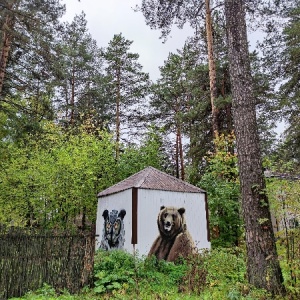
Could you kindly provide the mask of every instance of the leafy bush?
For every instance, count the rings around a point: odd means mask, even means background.
[[[124,251],[116,250],[110,252],[99,250],[96,255],[95,258],[94,272],[95,276],[95,285],[94,292],[100,294],[110,291],[119,290],[123,289],[125,291],[134,287],[135,282],[133,278],[135,277],[135,261],[134,256],[130,255]]]
[[[299,250],[300,240],[300,235],[299,228],[295,228],[277,232],[276,236],[277,238],[277,249],[280,260],[281,269],[283,274],[285,286],[288,293],[291,299],[300,299],[300,254]]]
[[[207,275],[206,288],[202,296],[202,299],[229,299],[233,300],[238,299],[259,300],[273,299],[263,290],[258,290],[248,284],[246,276],[246,257],[245,250],[241,248],[217,248],[206,254],[204,259],[207,270]]]
[[[247,283],[246,276],[246,257],[243,249],[239,248],[234,248],[230,249],[215,249],[211,251],[204,251],[181,260],[178,264],[167,262],[163,260],[158,260],[154,257],[148,258],[139,258],[122,251],[113,251],[109,252],[101,251],[97,252],[95,260],[95,287],[94,292],[106,299],[169,299],[212,299],[216,300],[231,299],[233,300],[238,299],[259,300],[271,299],[267,293],[263,290],[258,290],[252,287]]]
[[[238,176],[237,161],[237,155],[233,152],[235,140],[234,134],[231,134],[226,136],[222,135],[215,139],[216,152],[212,153],[206,157],[208,164],[206,171],[198,185],[207,191],[208,197],[208,204],[210,212],[210,230],[212,234],[212,240],[211,242],[213,247],[229,247],[236,246],[238,243],[242,233],[242,222],[240,214],[240,204],[239,200],[240,194],[240,188]]]
[[[207,268],[205,264],[205,260],[207,255],[206,252],[204,252],[200,254],[190,255],[185,261],[187,268],[185,273],[179,285],[179,291],[184,292],[194,292],[197,296],[198,294],[199,296],[206,286],[208,271],[207,273]]]
[[[96,252],[95,261],[95,285],[94,292],[98,294],[103,294],[108,293],[117,297],[117,294],[123,295],[132,293],[142,295],[144,300],[147,295],[161,295],[157,297],[162,297],[163,293],[177,293],[177,283],[181,280],[186,268],[185,264],[176,265],[162,260],[158,261],[155,257],[147,258],[139,258],[123,251],[116,250],[108,252],[100,250]]]
[[[62,300],[96,300],[96,298],[91,297],[91,293],[87,293],[90,291],[84,289],[80,295],[72,295],[67,291],[66,290],[62,291],[58,294],[55,290],[54,288],[47,284],[43,284],[41,288],[34,292],[31,291],[27,293],[27,294],[20,298],[12,298],[9,300],[57,300],[55,299]]]
[[[45,285],[37,291],[29,293],[21,299],[26,300],[50,300],[57,299],[61,300],[102,299],[134,299],[153,300],[157,299],[164,300],[186,299],[187,300],[223,300],[227,299],[232,300],[266,300],[277,299],[270,296],[266,291],[255,289],[247,283],[246,276],[245,253],[244,249],[239,248],[231,249],[215,249],[211,251],[206,251],[193,255],[186,259],[182,259],[179,263],[174,263],[158,260],[154,257],[148,258],[141,258],[122,251],[117,250],[108,252],[100,250],[95,254],[95,280],[93,288],[84,290],[78,295],[70,295],[66,290],[57,295],[52,287]]]

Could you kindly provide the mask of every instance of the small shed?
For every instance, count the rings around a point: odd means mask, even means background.
[[[139,255],[147,255],[154,241],[159,234],[157,221],[158,215],[162,207],[167,207],[184,208],[186,227],[198,249],[210,248],[207,196],[205,191],[186,182],[169,175],[152,167],[148,167],[99,193],[98,198],[96,229],[96,249],[101,248],[108,250],[113,249],[123,249],[132,253],[137,251]]]

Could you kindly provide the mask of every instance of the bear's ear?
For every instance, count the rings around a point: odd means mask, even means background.
[[[161,210],[165,209],[165,206],[161,206],[160,209]]]
[[[184,212],[185,214],[185,208],[179,208],[178,211],[181,216],[183,215]]]
[[[104,210],[102,215],[105,220],[108,218],[108,210],[106,210],[108,209]]]
[[[120,211],[118,215],[118,217],[120,217],[123,221],[123,219],[126,214],[126,210],[124,209],[120,210]]]

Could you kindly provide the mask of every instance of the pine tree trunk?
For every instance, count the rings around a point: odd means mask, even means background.
[[[185,178],[184,158],[183,155],[183,147],[182,140],[181,127],[179,123],[177,126],[178,145],[178,146],[180,162],[180,169],[181,179],[184,180]]]
[[[12,2],[8,4],[6,11],[7,11],[4,22],[1,29],[2,35],[0,49],[1,49],[0,64],[0,96],[2,93],[3,85],[4,81],[7,62],[11,45],[12,35],[12,29],[14,21],[13,20],[13,16],[11,11],[15,2],[16,1],[12,1]]]
[[[211,15],[210,0],[205,0],[206,8],[206,31],[207,41],[208,61],[209,67],[210,89],[211,102],[212,116],[212,121],[213,137],[215,138],[217,137],[219,133],[218,122],[218,110],[215,105],[215,99],[217,98],[216,75],[216,66],[214,56],[213,45],[212,22]]]
[[[70,121],[71,127],[73,127],[75,123],[74,117],[75,105],[75,69],[74,65],[72,70],[71,87],[71,92],[70,109],[71,109],[70,116]]]
[[[255,107],[256,103],[253,90],[253,86],[250,69],[250,65],[245,17],[244,0],[225,0],[225,12],[227,31],[229,52],[230,74],[233,98],[233,117],[235,129],[242,196],[242,210],[245,223],[247,255],[247,273],[249,282],[258,288],[265,288],[273,294],[280,294],[284,293],[283,280],[281,271],[278,260],[274,235],[272,226],[268,200],[265,190],[265,183],[262,166],[257,128]]]
[[[176,143],[175,154],[176,170],[176,178],[177,178],[181,177],[179,175],[179,141],[178,130],[176,133]]]
[[[117,85],[116,110],[116,158],[117,162],[119,160],[120,150],[120,111],[121,93],[121,77],[120,79],[121,74],[120,67],[117,74]]]

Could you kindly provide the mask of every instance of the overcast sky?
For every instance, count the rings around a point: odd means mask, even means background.
[[[159,77],[160,73],[158,68],[163,65],[170,52],[175,53],[177,49],[182,49],[187,38],[193,34],[193,30],[187,26],[183,29],[174,28],[165,44],[159,38],[161,34],[160,31],[152,30],[145,24],[145,20],[141,12],[134,12],[133,8],[137,5],[141,3],[141,0],[79,0],[62,0],[66,5],[66,14],[63,19],[72,22],[75,15],[84,11],[86,15],[88,29],[94,39],[96,40],[99,47],[107,47],[109,42],[115,34],[121,33],[127,39],[133,41],[131,48],[131,52],[140,54],[139,62],[143,67],[143,71],[150,74],[150,78],[154,81]],[[249,37],[252,50],[256,42],[261,36],[259,33],[254,33]],[[283,125],[279,124],[277,130],[280,134],[283,129]]]
[[[152,30],[146,25],[142,13],[138,12],[134,12],[132,8],[141,3],[141,0],[80,0],[62,0],[66,5],[66,14],[63,19],[71,22],[76,14],[80,14],[83,10],[86,15],[88,29],[94,39],[96,40],[99,47],[107,47],[109,42],[113,38],[114,34],[122,33],[125,38],[133,42],[131,48],[131,52],[140,54],[139,62],[143,67],[143,71],[149,73],[152,80],[156,80],[160,75],[158,67],[163,65],[170,52],[176,53],[177,48],[181,50],[187,37],[192,35],[193,30],[187,26],[181,30],[174,28],[166,43],[162,43],[160,36],[160,31]]]

